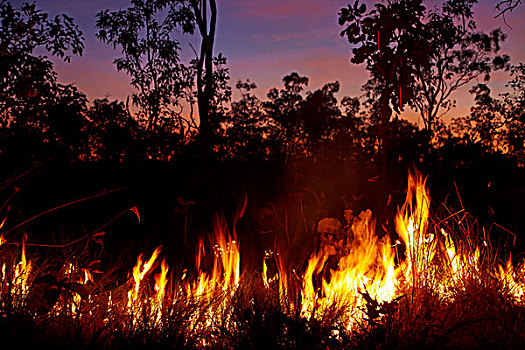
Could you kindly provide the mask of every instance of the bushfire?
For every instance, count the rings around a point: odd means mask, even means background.
[[[525,268],[523,264],[514,265],[510,257],[501,264],[485,237],[464,237],[436,221],[432,223],[429,217],[430,198],[423,175],[416,173],[409,176],[406,200],[395,217],[396,237],[376,235],[373,214],[368,210],[348,219],[346,225],[338,228],[342,235],[335,245],[322,242],[302,268],[288,265],[283,252],[261,252],[261,271],[242,271],[239,244],[235,230],[229,230],[225,220],[217,218],[210,246],[212,250],[211,265],[202,263],[207,258],[205,241],[199,241],[194,272],[176,275],[161,256],[164,252],[160,246],[147,258],[140,254],[127,282],[114,287],[107,283],[101,287],[89,270],[67,263],[61,270],[61,278],[42,277],[42,270],[26,257],[26,239],[22,241],[18,254],[14,259],[12,246],[4,237],[0,236],[0,257],[2,264],[0,287],[0,318],[19,312],[25,313],[38,322],[75,322],[85,325],[85,332],[94,332],[98,329],[105,329],[106,334],[154,334],[158,337],[174,329],[198,346],[214,345],[226,329],[231,336],[242,331],[244,321],[252,320],[257,314],[270,315],[260,310],[266,303],[283,315],[308,322],[327,323],[339,326],[329,335],[336,338],[343,332],[362,332],[380,327],[395,319],[398,324],[417,321],[408,319],[433,303],[441,308],[453,305],[477,288],[489,288],[514,305],[525,306]],[[44,284],[57,295],[51,304],[38,291]]]

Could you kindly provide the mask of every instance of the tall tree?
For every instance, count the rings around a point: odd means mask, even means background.
[[[12,146],[17,157],[24,158],[22,148],[28,148],[23,142],[18,142],[19,137],[37,140],[27,152],[27,157],[43,150],[42,144],[49,149],[60,144],[62,149],[68,151],[79,148],[80,133],[83,126],[83,114],[87,101],[84,95],[73,86],[58,83],[57,76],[48,55],[56,56],[68,62],[72,55],[81,55],[84,49],[82,33],[72,18],[66,15],[58,15],[53,18],[37,9],[35,4],[23,3],[18,10],[8,1],[0,1],[0,20],[2,24],[0,28],[0,124],[3,136],[10,140],[3,145],[3,150]]]
[[[203,146],[204,152],[210,151],[213,140],[213,128],[211,119],[213,111],[211,102],[214,95],[215,86],[213,76],[213,55],[217,21],[217,5],[215,0],[190,0],[197,25],[200,33],[201,39],[200,51],[197,55],[196,66],[197,70],[196,77],[201,140]]]
[[[107,9],[98,13],[96,26],[99,30],[96,35],[102,41],[121,48],[123,56],[113,60],[119,71],[124,71],[131,76],[131,84],[139,91],[131,96],[134,104],[140,107],[140,113],[147,121],[147,128],[151,130],[159,126],[160,118],[175,119],[179,122],[179,128],[182,132],[189,124],[183,125],[182,110],[183,105],[179,102],[185,99],[191,103],[192,98],[191,89],[194,79],[190,69],[180,61],[180,43],[176,36],[176,30],[192,34],[194,30],[194,14],[186,2],[182,0],[131,0],[131,6],[126,9],[113,12]]]
[[[93,104],[88,110],[87,115],[89,122],[87,129],[89,137],[90,157],[91,160],[103,160],[120,162],[131,158],[137,155],[136,145],[139,141],[138,134],[141,129],[137,122],[127,111],[123,102],[111,101],[105,98],[93,100]]]
[[[305,135],[307,145],[309,154],[315,156],[322,155],[323,144],[330,142],[338,131],[339,123],[342,119],[337,99],[335,95],[340,90],[340,85],[338,81],[326,84],[319,89],[312,92],[307,92],[305,99],[299,110],[299,119],[301,123],[301,127]]]
[[[53,64],[45,54],[49,54],[62,58],[68,63],[72,55],[81,55],[84,47],[82,34],[72,18],[66,15],[59,15],[52,19],[46,14],[37,9],[35,4],[24,3],[19,9],[15,9],[9,1],[0,1],[0,18],[2,25],[0,29],[0,113],[4,127],[12,122],[27,123],[32,121],[27,120],[18,120],[14,118],[28,108],[34,108],[44,105],[43,101],[53,99],[62,93],[67,94],[67,87],[58,83],[56,73],[53,69]],[[25,116],[30,118],[30,114]]]
[[[353,45],[351,61],[356,64],[365,64],[371,76],[363,88],[376,100],[375,111],[383,124],[390,119],[392,110],[398,113],[407,105],[420,114],[427,132],[432,133],[443,112],[449,110],[454,104],[450,94],[478,78],[489,80],[492,70],[506,67],[509,57],[497,54],[505,36],[498,28],[487,34],[476,30],[476,24],[473,18],[472,6],[477,0],[447,0],[442,5],[427,9],[421,0],[391,0],[384,3],[377,3],[372,10],[368,11],[366,5],[357,1],[340,10],[339,17],[339,24],[345,27],[341,34]]]

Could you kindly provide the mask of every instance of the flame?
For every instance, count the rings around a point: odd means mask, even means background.
[[[267,272],[266,257],[263,260],[262,269],[262,273],[263,285],[267,288],[269,288],[269,285],[267,276]]]
[[[146,275],[151,269],[161,250],[160,246],[155,249],[148,261],[144,263],[142,259],[143,254],[140,254],[138,258],[132,274],[134,283],[132,288],[128,291],[128,297],[127,308],[128,314],[132,315],[133,319],[133,325],[136,325],[142,313],[144,302],[140,297],[140,287],[141,283]]]
[[[310,318],[316,307],[317,299],[317,291],[314,285],[313,279],[323,268],[326,261],[329,257],[327,253],[323,250],[317,254],[312,254],[308,261],[308,265],[303,277],[301,294],[302,298],[301,316],[306,318]]]
[[[433,238],[433,236],[428,234],[428,221],[430,202],[430,198],[426,184],[426,178],[417,172],[413,175],[409,173],[406,200],[396,216],[395,221],[396,230],[405,245],[405,266],[403,266],[404,274],[407,282],[412,285],[425,280],[421,277],[427,277],[419,274],[428,271],[429,264],[433,257],[436,251],[436,242]]]
[[[344,229],[345,236],[336,247],[328,244],[311,253],[305,268],[296,271],[287,261],[285,252],[274,249],[276,253],[265,252],[262,263],[262,272],[256,274],[262,281],[263,293],[275,295],[281,311],[308,320],[322,320],[336,308],[340,323],[350,331],[369,322],[382,322],[383,305],[388,305],[407,295],[407,303],[413,302],[418,290],[430,291],[446,302],[454,301],[458,291],[467,291],[470,283],[480,283],[485,279],[496,281],[502,292],[521,305],[525,302],[525,264],[514,266],[510,257],[500,265],[486,263],[485,258],[490,252],[486,242],[474,244],[475,240],[466,242],[438,222],[429,224],[430,198],[425,179],[420,173],[409,174],[405,203],[399,209],[394,221],[399,240],[389,235],[380,238],[375,231],[376,222],[370,210],[366,210],[352,219]],[[103,298],[90,295],[82,297],[76,292],[72,293],[72,300],[60,299],[49,315],[83,317],[89,314],[80,304],[104,309],[103,324],[116,328],[129,323],[133,332],[141,325],[161,331],[170,325],[168,317],[181,309],[190,310],[186,315],[189,333],[210,330],[207,334],[217,334],[222,328],[212,329],[218,321],[224,328],[232,317],[234,301],[242,281],[240,249],[235,229],[229,230],[226,220],[217,216],[209,247],[200,239],[197,246],[194,272],[184,270],[182,278],[170,279],[170,269],[165,260],[158,264],[161,247],[157,247],[147,260],[143,253],[139,255],[121,298],[110,290]],[[19,261],[4,262],[1,271],[0,316],[9,301],[19,308],[26,305],[32,281],[33,263],[26,258],[26,241],[24,237]],[[68,281],[85,285],[95,282],[89,270],[71,263],[63,266],[61,272]],[[268,262],[277,273],[269,279]],[[0,235],[0,246],[6,242]],[[202,345],[207,346],[206,340],[202,340]]]
[[[26,240],[25,235],[22,244],[22,248],[21,257],[20,261],[15,267],[14,273],[12,281],[11,294],[15,302],[15,307],[21,307],[25,306],[25,300],[28,294],[29,290],[29,280],[32,267],[31,261],[26,260],[26,252],[25,248]],[[3,275],[5,275],[5,268],[3,268]]]
[[[214,247],[213,267],[210,274],[202,270],[202,261],[205,255],[204,242],[200,240],[197,252],[196,265],[198,271],[197,277],[195,281],[186,283],[185,288],[188,298],[195,299],[205,298],[209,300],[212,295],[218,292],[224,292],[233,293],[239,284],[240,276],[240,256],[239,247],[234,235],[230,235],[223,219],[217,218],[213,237],[214,241],[213,249]]]
[[[276,258],[276,262],[278,273],[277,273],[279,284],[279,300],[283,309],[293,309],[293,306],[290,301],[288,297],[288,271],[283,256],[285,256],[277,251]]]
[[[154,275],[155,285],[155,290],[156,294],[152,304],[152,315],[155,319],[155,324],[158,325],[161,323],[162,315],[162,307],[166,292],[166,286],[168,282],[167,275],[169,268],[164,259],[161,264],[161,273]]]
[[[510,255],[504,266],[498,264],[498,270],[496,274],[500,281],[502,281],[503,285],[509,293],[512,296],[518,301],[522,302],[525,301],[525,284],[523,279],[525,275],[525,266],[523,263],[520,267],[516,272],[512,263],[512,257]]]
[[[312,255],[309,260],[308,266],[303,277],[302,290],[302,301],[301,316],[308,318],[312,317],[320,318],[334,306],[344,306],[347,311],[345,318],[349,329],[354,326],[355,321],[364,317],[360,311],[367,302],[365,297],[369,297],[381,303],[388,301],[395,297],[396,273],[394,266],[394,254],[389,239],[379,240],[374,231],[375,224],[370,211],[362,212],[357,221],[351,228],[354,237],[350,244],[348,252],[339,261],[336,269],[330,271],[329,278],[322,278],[322,291],[315,287],[315,276],[322,272],[329,256],[328,252],[324,250]]]

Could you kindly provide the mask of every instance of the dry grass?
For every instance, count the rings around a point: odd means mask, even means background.
[[[133,278],[123,278],[123,266],[95,276],[92,283],[83,277],[94,258],[84,244],[60,248],[60,258],[28,254],[27,261],[31,261],[31,272],[24,281],[28,289],[13,289],[22,277],[16,277],[16,268],[21,263],[22,245],[6,244],[0,245],[0,265],[4,267],[0,289],[0,337],[6,346],[84,349],[129,349],[166,348],[189,349],[210,348],[247,349],[288,349],[468,348],[525,348],[525,299],[519,292],[525,285],[525,269],[517,262],[510,271],[504,271],[505,261],[491,245],[487,232],[462,209],[456,212],[443,205],[436,213],[428,228],[434,238],[435,254],[429,253],[427,244],[415,248],[424,250],[419,255],[419,270],[411,275],[411,280],[399,283],[396,297],[386,302],[376,301],[364,287],[359,296],[366,302],[356,311],[354,302],[343,297],[333,299],[329,306],[314,303],[314,310],[306,317],[302,312],[302,274],[305,266],[280,266],[282,276],[287,275],[285,288],[275,279],[265,286],[260,271],[243,271],[238,283],[224,289],[217,287],[198,295],[188,293],[186,281],[176,275],[171,278],[160,310],[155,310],[152,301],[156,292],[151,272],[140,286],[140,307],[130,309],[128,292],[133,288]],[[321,298],[320,277],[315,282],[317,295]],[[398,265],[404,253],[398,252]],[[66,272],[67,266],[75,266],[73,270]]]

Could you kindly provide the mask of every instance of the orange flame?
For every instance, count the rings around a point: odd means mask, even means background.
[[[15,267],[11,291],[11,295],[14,297],[16,307],[23,307],[25,304],[25,300],[28,294],[29,290],[29,279],[32,268],[31,261],[26,260],[26,252],[25,247],[26,239],[25,235],[22,242],[22,247],[21,258],[20,262]]]
[[[140,296],[140,285],[146,275],[150,270],[159,254],[161,249],[160,245],[155,250],[148,261],[144,263],[141,253],[137,259],[137,263],[133,269],[133,277],[134,283],[133,288],[128,291],[128,299],[127,308],[128,312],[133,318],[133,325],[136,324],[142,312],[144,303]]]
[[[237,241],[227,231],[227,227],[224,220],[217,218],[214,235],[214,252],[213,267],[210,275],[202,270],[202,260],[204,256],[204,245],[202,239],[199,243],[196,265],[198,269],[198,274],[195,282],[190,282],[185,285],[185,289],[188,297],[198,299],[204,297],[208,298],[216,292],[226,292],[233,293],[239,283],[240,277],[240,254]]]
[[[332,307],[337,305],[344,306],[347,311],[346,315],[347,327],[352,328],[356,320],[364,318],[360,311],[366,303],[365,294],[380,302],[390,301],[395,295],[396,273],[394,267],[394,255],[388,237],[383,241],[379,240],[374,231],[375,224],[370,211],[364,211],[351,228],[354,237],[350,244],[348,253],[339,260],[337,269],[331,270],[329,279],[322,278],[322,292],[315,288],[314,277],[322,271],[329,256],[325,250],[311,256],[305,273],[303,277],[302,292],[302,301],[301,316],[308,318],[312,317],[319,318]]]
[[[166,292],[166,286],[168,282],[167,275],[169,268],[164,259],[161,264],[161,273],[154,275],[155,285],[155,290],[156,294],[153,300],[152,304],[152,314],[155,319],[155,324],[158,325],[161,323],[162,315],[162,307]]]
[[[333,307],[340,308],[341,321],[349,331],[373,317],[380,317],[379,308],[419,288],[431,291],[443,300],[452,301],[456,290],[466,290],[467,283],[479,281],[484,277],[498,280],[498,286],[520,303],[525,303],[525,265],[513,266],[511,258],[497,267],[485,265],[483,257],[488,253],[482,246],[464,244],[444,228],[429,222],[430,198],[426,185],[426,178],[417,173],[409,176],[406,199],[395,217],[395,227],[400,239],[393,247],[390,236],[379,238],[375,231],[375,220],[370,210],[363,211],[344,228],[345,238],[337,240],[337,247],[328,245],[311,254],[305,269],[298,275],[285,259],[286,255],[276,249],[275,258],[276,275],[269,279],[267,262],[269,255],[266,251],[262,263],[261,277],[265,294],[275,289],[283,313],[296,311],[301,318],[321,320]],[[144,324],[158,330],[166,326],[169,307],[180,301],[195,308],[189,314],[189,331],[197,331],[205,327],[212,327],[218,314],[227,321],[230,316],[233,297],[242,281],[239,246],[234,229],[230,232],[224,219],[217,217],[211,243],[212,258],[207,260],[204,240],[199,240],[195,262],[196,276],[192,279],[186,275],[169,285],[169,267],[164,259],[160,264],[160,271],[153,275],[154,284],[148,278],[154,271],[162,247],[157,247],[148,260],[139,254],[127,287],[127,296],[112,298],[111,290],[101,305],[106,308],[104,323],[123,314],[133,325]],[[0,298],[7,294],[19,308],[25,305],[31,284],[32,263],[26,257],[26,242],[24,237],[19,261],[7,267],[3,263]],[[62,271],[69,280],[83,285],[94,278],[88,270],[69,264]],[[73,306],[61,300],[53,310],[54,315],[83,316],[78,307],[82,299],[77,292],[73,297]],[[397,252],[398,246],[404,246],[404,254]],[[0,235],[0,246],[6,242]],[[296,286],[300,289],[296,294]]]

